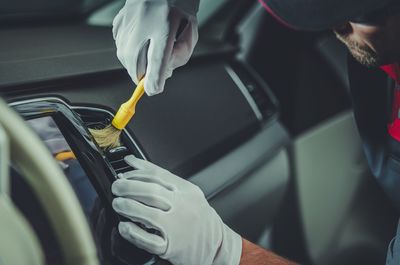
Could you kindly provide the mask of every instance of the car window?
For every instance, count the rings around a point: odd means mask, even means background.
[[[199,26],[201,26],[211,17],[226,3],[231,0],[201,0],[200,5],[198,16]]]
[[[7,1],[0,1],[0,20],[23,21],[28,19],[26,18],[34,18],[41,19],[49,17],[56,17],[62,15],[68,16],[71,15],[81,15],[102,5],[107,2],[111,1],[113,0],[34,0],[36,1],[28,0],[11,0]]]
[[[17,21],[22,22],[28,18],[35,18],[39,19],[55,17],[62,15],[68,16],[73,15],[86,15],[89,11],[88,24],[95,25],[110,26],[114,17],[125,2],[125,0],[34,0],[14,0],[10,1],[0,1],[0,20]],[[203,25],[211,16],[229,0],[201,0],[198,16],[199,26]]]
[[[105,26],[111,26],[113,19],[120,9],[121,9],[125,2],[125,0],[114,0],[109,3],[101,8],[92,13],[88,18],[88,24],[92,25]],[[200,0],[199,11],[197,15],[199,24],[200,27],[205,24],[207,20],[213,16],[224,4],[231,0]]]

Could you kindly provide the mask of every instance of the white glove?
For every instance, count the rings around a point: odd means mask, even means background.
[[[118,228],[122,237],[139,247],[168,261],[175,265],[239,265],[242,249],[242,238],[222,222],[220,217],[208,203],[200,189],[191,183],[147,161],[138,159],[133,156],[129,156],[124,159],[128,164],[138,169],[119,175],[120,179],[116,180],[112,186],[112,192],[119,197],[115,198],[112,205],[115,211],[134,222],[143,224],[148,228],[159,230],[160,235],[149,233],[133,222],[121,222]]]
[[[113,35],[116,42],[117,52],[117,56],[128,72],[133,81],[137,84],[145,76],[144,86],[145,90],[148,95],[153,95],[163,92],[165,82],[172,74],[173,70],[187,63],[198,40],[198,29],[196,15],[199,4],[199,0],[126,0],[125,4],[114,19],[113,24]],[[181,33],[182,25],[186,25]]]

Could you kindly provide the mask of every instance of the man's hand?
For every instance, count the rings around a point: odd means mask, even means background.
[[[125,5],[114,19],[113,24],[113,35],[116,43],[117,51],[117,56],[122,64],[127,70],[133,81],[137,84],[145,76],[144,86],[145,90],[148,95],[153,95],[163,92],[165,82],[172,74],[173,70],[187,63],[198,40],[198,32],[196,14],[198,10],[199,0],[126,0]]]
[[[124,160],[136,170],[119,175],[119,179],[112,184],[112,192],[119,197],[113,200],[113,208],[121,215],[127,218],[132,222],[120,222],[119,227],[119,232],[126,239],[140,248],[157,255],[175,265],[239,265],[242,248],[242,241],[241,237],[225,225],[214,209],[210,206],[199,188],[191,183],[147,161],[138,159],[133,156],[128,156]],[[136,224],[134,222],[143,224],[148,228],[159,230],[160,234],[151,234]]]

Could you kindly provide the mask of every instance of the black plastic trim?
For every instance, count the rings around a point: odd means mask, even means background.
[[[74,152],[78,160],[88,176],[92,184],[95,188],[105,212],[105,222],[101,245],[99,251],[101,257],[105,258],[105,263],[130,265],[135,264],[152,264],[156,261],[155,257],[140,249],[136,248],[120,236],[117,230],[118,223],[125,220],[112,210],[111,204],[113,197],[111,190],[111,185],[116,177],[116,173],[109,162],[105,153],[97,145],[94,141],[85,123],[78,114],[69,106],[61,100],[56,98],[48,98],[46,99],[36,99],[11,103],[10,105],[26,119],[32,119],[50,115],[55,121]],[[134,151],[136,156],[141,157],[140,152]]]

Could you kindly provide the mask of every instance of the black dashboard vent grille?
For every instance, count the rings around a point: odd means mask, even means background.
[[[117,174],[118,174],[133,170],[133,168],[127,164],[124,160],[124,157],[131,154],[128,148],[124,146],[120,146],[109,150],[105,153],[111,165]]]
[[[121,135],[120,141],[122,145],[113,149],[105,150],[105,154],[108,161],[115,172],[117,174],[123,173],[134,169],[125,162],[124,158],[129,155],[133,155],[139,158],[143,158],[142,154],[138,149],[133,142],[132,138],[128,137],[126,131],[124,130]],[[107,112],[92,108],[88,107],[76,107],[75,110],[80,116],[83,121],[88,128],[102,128],[108,124],[110,124],[113,117]]]
[[[276,118],[279,111],[279,105],[277,100],[268,85],[264,81],[252,67],[244,63],[237,63],[231,65],[233,71],[239,80],[242,87],[249,95],[256,106],[257,112],[259,111],[259,113],[256,113],[259,119],[266,121],[270,120],[272,118]]]

